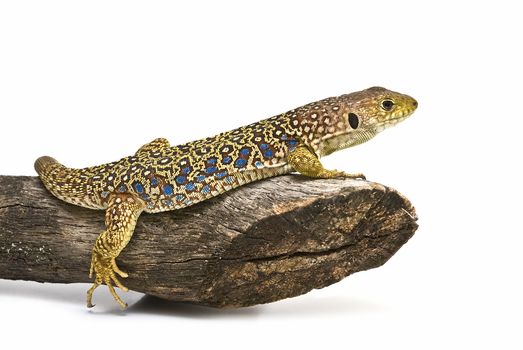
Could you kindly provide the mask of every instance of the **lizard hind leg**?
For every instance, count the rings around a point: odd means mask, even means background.
[[[102,284],[107,285],[113,297],[123,309],[128,305],[118,296],[114,288],[113,284],[125,291],[129,290],[119,281],[117,274],[124,279],[128,274],[119,269],[116,263],[116,258],[125,247],[131,238],[138,218],[143,209],[142,203],[132,195],[128,194],[111,194],[109,200],[109,204],[106,213],[106,230],[101,233],[97,239],[93,250],[89,278],[95,277],[93,285],[87,292],[87,307],[93,307],[92,298],[95,289]]]

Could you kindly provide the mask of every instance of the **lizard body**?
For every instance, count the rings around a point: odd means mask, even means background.
[[[417,102],[411,97],[378,87],[365,90],[314,102],[268,119],[200,140],[172,147],[166,139],[159,138],[143,146],[133,155],[111,163],[80,169],[67,168],[49,156],[40,157],[35,163],[35,168],[47,189],[55,196],[67,202],[89,208],[106,210],[106,230],[97,238],[93,251],[90,276],[94,273],[95,282],[87,294],[87,305],[91,308],[92,293],[100,284],[105,283],[120,306],[127,306],[114,291],[113,283],[123,290],[127,290],[116,276],[127,277],[126,273],[119,269],[115,259],[131,239],[138,218],[142,211],[153,213],[184,208],[215,196],[247,183],[295,171],[310,177],[321,178],[345,177],[364,178],[362,174],[351,174],[323,168],[319,158],[335,151],[365,142],[384,129],[408,117],[417,108]]]

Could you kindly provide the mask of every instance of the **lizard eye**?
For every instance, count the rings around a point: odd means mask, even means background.
[[[381,104],[382,109],[383,109],[387,111],[391,111],[394,106],[394,102],[392,100],[386,99],[382,101]]]
[[[353,113],[349,113],[348,116],[349,125],[354,129],[358,129],[357,128],[359,124],[359,119],[357,115]]]

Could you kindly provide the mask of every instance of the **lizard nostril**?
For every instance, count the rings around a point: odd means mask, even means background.
[[[418,107],[418,103],[415,99],[413,102],[413,106],[416,107]]]

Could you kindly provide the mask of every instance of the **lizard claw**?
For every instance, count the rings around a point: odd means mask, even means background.
[[[94,305],[92,302],[92,295],[97,287],[102,284],[106,284],[108,287],[112,296],[120,306],[123,309],[127,308],[127,304],[118,296],[114,288],[113,283],[123,291],[127,292],[128,288],[123,285],[119,280],[116,275],[117,274],[124,278],[128,276],[128,274],[120,270],[117,266],[114,258],[108,257],[104,257],[95,252],[94,251],[91,266],[90,277],[95,273],[95,280],[92,287],[87,292],[87,307],[91,309]]]
[[[325,178],[342,178],[359,179],[366,180],[366,178],[364,174],[360,173],[351,174],[343,171],[333,170],[325,170],[325,172],[321,174],[320,173],[320,177]]]
[[[346,178],[357,179],[366,180],[366,178],[364,174],[360,173],[356,173],[352,174],[343,172],[342,173],[341,177]]]
[[[111,262],[113,271],[115,272],[123,278],[127,278],[128,276],[129,275],[121,270],[120,270],[116,263],[115,258],[113,258]]]

